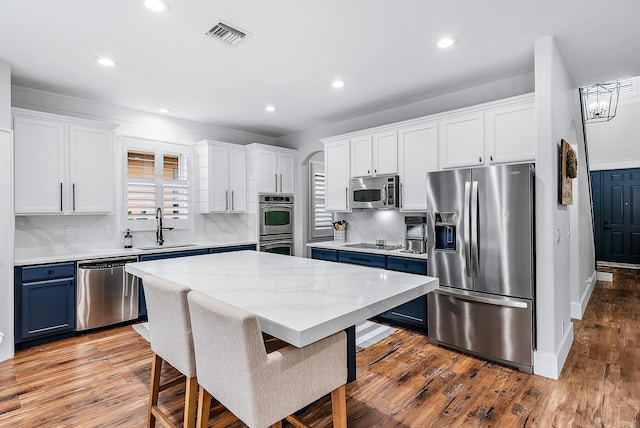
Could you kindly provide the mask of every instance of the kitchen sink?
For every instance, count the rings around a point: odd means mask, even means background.
[[[195,244],[173,244],[157,245],[158,244],[150,246],[142,247],[136,247],[136,249],[141,250],[152,250],[167,249],[182,248],[195,246]]]
[[[390,250],[395,250],[403,248],[403,246],[401,245],[380,245],[372,243],[355,243],[353,244],[347,244],[343,246],[346,247],[365,249],[374,249],[392,251]]]

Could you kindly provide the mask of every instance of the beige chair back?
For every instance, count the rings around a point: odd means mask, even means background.
[[[303,348],[288,346],[267,354],[256,315],[195,291],[188,294],[189,309],[192,322],[198,381],[201,386],[237,417],[250,427],[266,427],[277,422],[344,384],[347,376],[346,357],[346,335],[341,332]]]
[[[167,280],[152,276],[144,276],[143,285],[146,300],[149,325],[151,347],[154,352],[169,364],[188,377],[196,377],[196,370],[194,348],[187,296],[190,289]]]

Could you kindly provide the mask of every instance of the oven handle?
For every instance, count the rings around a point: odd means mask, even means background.
[[[292,209],[293,207],[293,205],[262,205],[261,208],[279,208]]]
[[[261,248],[264,247],[266,248],[269,247],[276,245],[286,244],[293,245],[293,242],[290,240],[283,240],[281,241],[270,241],[262,243],[260,245]]]

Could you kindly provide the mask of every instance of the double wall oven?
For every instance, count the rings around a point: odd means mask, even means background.
[[[293,237],[294,231],[294,209],[293,196],[277,195],[259,195],[259,250],[261,251],[289,255],[294,255],[294,241]]]

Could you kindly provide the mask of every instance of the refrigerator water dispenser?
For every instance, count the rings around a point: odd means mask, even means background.
[[[457,213],[453,212],[436,212],[434,214],[435,222],[434,220],[435,232],[435,250],[444,251],[456,251],[456,235]]]

